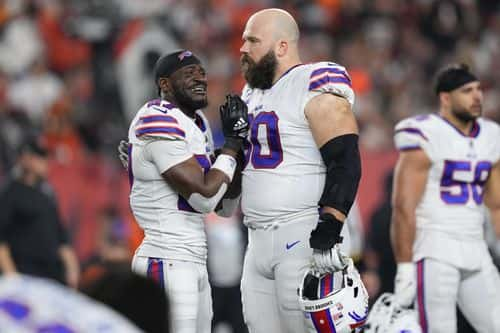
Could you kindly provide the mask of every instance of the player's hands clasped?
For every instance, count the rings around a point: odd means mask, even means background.
[[[416,297],[417,286],[416,275],[416,271],[415,264],[411,262],[405,262],[403,263],[398,263],[396,276],[395,281],[394,300],[400,307],[406,308],[410,307],[413,303]]]
[[[249,125],[248,116],[248,109],[246,103],[237,95],[226,95],[226,102],[220,106],[220,115],[222,124],[222,128],[225,139],[224,147],[236,151],[241,150],[242,145],[248,134]]]
[[[129,145],[128,141],[124,140],[121,140],[117,148],[118,150],[119,158],[122,164],[125,169],[128,169],[128,149]]]

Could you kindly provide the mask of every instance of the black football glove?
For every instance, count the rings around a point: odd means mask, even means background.
[[[326,213],[322,213],[319,217],[319,221],[316,228],[311,232],[310,237],[310,247],[314,249],[325,250],[333,248],[335,244],[342,242],[342,238],[340,235],[343,225],[343,223],[336,219],[332,214]]]
[[[225,139],[224,148],[230,149],[236,152],[240,150],[248,134],[249,125],[248,116],[248,108],[244,101],[237,95],[226,95],[226,102],[220,106],[220,114],[222,125],[223,134]]]

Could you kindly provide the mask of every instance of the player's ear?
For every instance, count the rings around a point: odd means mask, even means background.
[[[169,79],[164,77],[158,79],[158,85],[161,91],[169,91],[171,88],[171,84]]]
[[[441,105],[446,106],[450,105],[450,93],[445,92],[441,92],[440,94],[439,92],[439,100]]]
[[[277,57],[281,57],[285,56],[288,50],[288,42],[285,40],[278,40],[276,49],[275,53]]]

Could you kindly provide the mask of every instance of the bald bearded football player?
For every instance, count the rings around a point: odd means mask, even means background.
[[[342,242],[343,223],[354,201],[361,172],[358,144],[358,126],[352,111],[354,95],[350,78],[345,68],[333,62],[302,64],[298,54],[299,29],[293,17],[285,11],[277,9],[265,9],[250,16],[243,33],[243,44],[240,50],[242,68],[247,84],[242,91],[242,99],[248,104],[250,127],[242,185],[242,208],[245,224],[249,229],[249,243],[245,259],[241,288],[244,316],[250,332],[265,333],[306,332],[304,316],[299,307],[297,289],[305,272],[312,264],[319,273],[343,269],[346,265],[344,253],[347,241]]]

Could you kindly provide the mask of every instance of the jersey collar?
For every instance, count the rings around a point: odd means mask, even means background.
[[[479,135],[480,131],[480,126],[476,119],[473,124],[469,134],[468,135],[464,133],[454,125],[448,120],[440,115],[437,116],[444,121],[457,131],[459,134],[465,137],[475,138]]]
[[[278,79],[269,89],[271,89],[284,77],[294,69],[305,64],[300,63],[298,64],[297,64],[291,67],[281,75]]]

